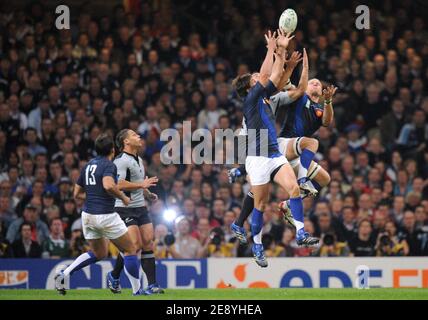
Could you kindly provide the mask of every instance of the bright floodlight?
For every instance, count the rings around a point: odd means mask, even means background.
[[[177,214],[175,210],[172,209],[168,209],[164,211],[163,215],[164,219],[168,222],[172,222],[176,218]]]

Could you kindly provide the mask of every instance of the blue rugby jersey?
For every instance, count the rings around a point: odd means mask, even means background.
[[[277,157],[281,156],[278,146],[275,125],[275,118],[269,103],[269,97],[278,90],[270,80],[265,88],[261,83],[257,82],[250,90],[244,101],[243,110],[248,133],[248,156],[258,156]],[[260,146],[267,147],[267,154],[262,154]],[[260,133],[263,129],[263,134]]]
[[[86,194],[85,202],[82,210],[90,214],[108,214],[114,212],[115,198],[104,189],[102,181],[104,176],[111,176],[117,183],[117,169],[114,163],[109,160],[105,157],[96,157],[89,161],[82,170],[78,179],[77,184],[83,188]]]
[[[322,125],[322,119],[324,111],[324,105],[313,101],[312,101],[306,93],[300,98],[293,102],[289,98],[287,92],[281,92],[271,98],[272,102],[275,106],[275,114],[283,104],[288,104],[285,108],[285,115],[279,136],[280,137],[288,138],[301,137],[305,136],[308,137],[312,136]]]

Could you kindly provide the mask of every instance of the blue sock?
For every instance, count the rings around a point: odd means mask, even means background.
[[[134,293],[138,292],[140,288],[141,284],[140,277],[140,261],[136,255],[128,255],[124,256],[124,269],[127,276],[131,284]]]
[[[304,217],[302,200],[299,196],[295,198],[290,198],[289,204],[291,212],[295,221],[297,232],[299,231],[299,230],[304,228]]]
[[[63,272],[65,276],[67,276],[71,275],[75,272],[89,265],[97,262],[97,259],[92,251],[88,251],[88,252],[82,254],[74,260],[74,262],[66,268]]]
[[[255,208],[254,208],[252,212],[251,225],[251,231],[254,243],[257,244],[261,244],[262,233],[263,223],[263,212]]]
[[[304,149],[300,156],[300,164],[298,174],[298,180],[299,180],[306,177],[307,176],[307,172],[312,161],[315,155],[311,150],[305,149]]]

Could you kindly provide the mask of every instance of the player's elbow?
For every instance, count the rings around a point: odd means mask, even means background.
[[[114,190],[114,184],[113,184],[109,182],[105,183],[103,183],[103,188],[108,192],[110,192]]]

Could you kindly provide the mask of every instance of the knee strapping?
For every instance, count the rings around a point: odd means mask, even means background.
[[[316,176],[320,170],[321,168],[322,167],[318,164],[315,164],[312,169],[308,172],[308,178],[311,180],[313,180]]]
[[[301,144],[301,141],[302,137],[300,137],[296,139],[293,145],[293,147],[294,151],[297,156],[300,156],[302,152],[300,144]]]

